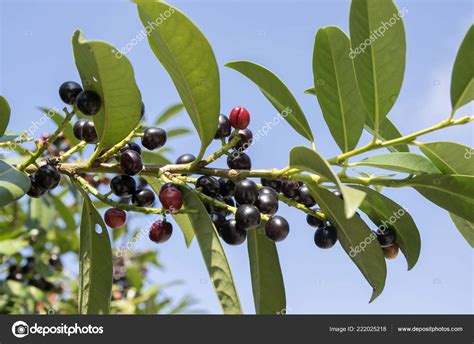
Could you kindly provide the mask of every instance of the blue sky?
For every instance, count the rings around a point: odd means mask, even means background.
[[[313,230],[309,228],[302,213],[281,206],[280,214],[287,217],[291,226],[290,236],[278,246],[286,286],[288,313],[338,313],[359,314],[404,313],[473,313],[473,253],[451,222],[447,212],[429,203],[413,190],[395,189],[384,192],[407,208],[417,223],[422,236],[422,250],[418,265],[408,273],[403,256],[387,263],[388,273],[385,291],[374,303],[367,304],[372,290],[338,243],[332,250],[318,250],[313,243]],[[339,26],[348,34],[349,1],[181,1],[172,3],[189,15],[207,36],[217,57],[221,74],[222,112],[226,113],[235,105],[245,105],[252,114],[251,129],[257,130],[275,115],[275,110],[250,82],[234,71],[223,67],[224,62],[241,59],[257,62],[274,71],[295,94],[311,124],[318,148],[327,158],[339,153],[323,119],[315,98],[302,92],[312,84],[311,60],[315,33],[318,28],[330,25]],[[81,28],[86,38],[106,40],[120,49],[142,29],[133,3],[119,1],[42,1],[0,0],[0,93],[6,96],[14,110],[10,130],[25,130],[25,123],[41,118],[37,106],[63,106],[56,91],[63,81],[79,79],[72,56],[71,35],[76,28]],[[409,10],[404,19],[407,35],[407,64],[404,82],[399,98],[389,116],[403,133],[410,133],[436,123],[448,116],[450,109],[449,93],[451,68],[458,48],[472,20],[473,9],[471,1],[397,1],[397,6]],[[176,228],[172,238],[166,245],[156,246],[141,241],[142,247],[156,247],[166,270],[153,272],[155,283],[164,283],[177,279],[184,281],[183,285],[167,290],[171,296],[193,295],[199,302],[199,309],[218,314],[220,310],[196,243],[186,250],[181,232]],[[158,62],[145,41],[135,47],[128,56],[134,66],[137,82],[141,90],[149,119],[159,113],[165,106],[178,101],[178,95],[165,71]],[[307,143],[283,122],[249,151],[255,168],[283,167],[287,164],[288,152],[293,146]],[[246,245],[235,247],[225,246],[245,313],[254,313]],[[451,140],[472,146],[472,127],[453,128],[428,135],[422,140],[431,141]],[[191,135],[170,143],[174,152],[168,156],[173,159],[184,152],[197,153],[197,135]],[[183,125],[192,126],[185,114],[166,126]],[[134,216],[133,224],[139,227],[149,222],[150,217]],[[458,115],[472,113],[472,108],[466,107]],[[49,122],[42,131],[52,130],[53,126]],[[365,134],[360,144],[370,139]],[[225,162],[218,162],[215,166],[224,166]]]

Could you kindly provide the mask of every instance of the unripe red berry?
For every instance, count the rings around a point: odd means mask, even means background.
[[[114,229],[119,228],[125,225],[126,219],[126,213],[122,209],[114,208],[110,208],[105,212],[104,219],[106,224],[110,227]]]
[[[152,224],[150,228],[149,235],[150,240],[156,243],[163,243],[165,242],[171,237],[172,233],[172,226],[170,222],[158,220]]]
[[[164,209],[173,212],[175,212],[182,208],[183,202],[183,196],[181,192],[177,189],[173,187],[168,187],[160,190],[159,198],[162,205]]]
[[[237,106],[232,109],[229,116],[230,122],[232,127],[238,129],[246,129],[250,122],[250,115],[248,111],[248,110],[243,107],[239,106]]]

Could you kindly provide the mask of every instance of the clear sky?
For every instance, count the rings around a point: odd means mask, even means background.
[[[447,212],[428,202],[413,190],[395,189],[384,191],[407,208],[417,223],[422,236],[422,249],[419,263],[408,273],[403,256],[387,263],[388,275],[384,292],[374,303],[368,305],[371,289],[339,244],[330,250],[318,250],[313,242],[313,230],[307,226],[303,213],[281,206],[280,213],[290,221],[291,232],[288,238],[278,246],[285,283],[289,313],[473,313],[473,252],[452,224]],[[339,26],[348,34],[349,1],[215,1],[181,1],[172,3],[189,15],[207,36],[213,46],[221,71],[222,112],[226,113],[235,105],[245,105],[252,114],[251,129],[257,130],[277,113],[255,86],[237,72],[223,67],[224,62],[241,59],[257,62],[274,71],[292,90],[304,110],[313,130],[319,150],[327,157],[340,153],[322,118],[321,112],[314,97],[302,93],[312,85],[311,59],[315,33],[318,28],[330,25]],[[106,40],[118,48],[129,42],[142,28],[134,4],[121,1],[41,1],[0,0],[0,93],[7,97],[14,112],[9,129],[20,131],[41,115],[36,106],[63,106],[57,94],[58,86],[65,80],[80,80],[72,57],[71,36],[75,28],[81,28],[86,38]],[[472,20],[473,10],[471,1],[413,1],[395,1],[400,9],[404,7],[409,11],[404,18],[407,35],[407,64],[404,82],[399,98],[389,116],[403,133],[409,133],[436,123],[448,116],[450,109],[449,93],[451,69],[458,48]],[[187,250],[180,230],[176,226],[174,235],[166,245],[154,246],[145,240],[139,245],[156,248],[166,270],[153,272],[153,280],[160,284],[178,279],[185,283],[167,291],[172,296],[193,295],[199,302],[198,308],[217,314],[220,309],[196,242]],[[150,119],[166,106],[180,99],[172,83],[144,40],[135,47],[128,56],[134,66],[137,81],[147,108],[147,115]],[[284,167],[287,163],[289,150],[294,146],[307,143],[283,122],[249,151],[255,168]],[[246,244],[232,247],[225,245],[245,313],[254,312]],[[425,141],[452,140],[472,146],[472,127],[453,128],[426,136]],[[197,153],[197,135],[190,135],[169,144],[174,151],[168,156],[173,160],[182,153]],[[185,124],[192,129],[191,121],[184,114],[165,127]],[[140,215],[131,220],[136,227],[144,226],[151,219]],[[49,122],[41,131],[50,131],[54,126]],[[460,114],[472,113],[472,108],[465,107]],[[360,143],[367,142],[369,137],[365,134]],[[219,162],[215,166],[225,166],[225,162]]]

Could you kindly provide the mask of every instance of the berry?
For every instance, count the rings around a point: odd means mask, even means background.
[[[245,241],[246,237],[246,231],[239,227],[237,225],[235,220],[229,220],[224,222],[221,226],[221,231],[220,233],[222,238],[227,244],[234,245],[239,245],[241,244]]]
[[[250,122],[250,115],[248,111],[244,107],[238,106],[232,109],[229,117],[231,126],[237,129],[246,129]]]
[[[230,206],[234,207],[235,205],[234,198],[233,200],[232,196],[226,196],[224,197],[223,198],[223,202]]]
[[[171,182],[166,182],[168,183],[163,184],[161,188],[161,190],[165,190],[164,189],[172,187],[173,188],[178,189],[178,187],[175,183]]]
[[[92,144],[97,143],[98,139],[97,133],[94,125],[93,121],[89,120],[86,120],[83,125],[82,127],[82,131],[81,135],[83,140],[87,143]]]
[[[269,195],[277,199],[278,199],[278,195],[277,193],[274,189],[270,187],[264,186],[258,190],[259,196],[262,195]]]
[[[326,225],[326,226],[318,228],[315,233],[314,237],[314,241],[317,246],[325,249],[333,247],[337,241],[337,233],[335,229],[335,228],[330,225]]]
[[[177,158],[175,163],[178,164],[187,164],[192,162],[197,158],[192,154],[187,153],[189,154],[184,154],[180,156]]]
[[[278,198],[273,195],[269,193],[259,193],[258,200],[257,198],[256,205],[258,209],[259,209],[261,213],[265,214],[272,215],[276,213],[278,209]]]
[[[235,219],[237,226],[245,230],[248,230],[254,228],[260,224],[260,212],[256,206],[245,204],[239,206],[235,214]]]
[[[172,187],[168,187],[163,189],[161,189],[159,195],[160,202],[161,202],[164,209],[173,212],[175,212],[182,208],[183,202],[183,196],[181,192],[176,188]]]
[[[317,228],[321,227],[325,225],[325,222],[321,219],[315,216],[308,214],[307,213],[306,219],[307,223],[311,226]]]
[[[289,225],[286,219],[280,216],[273,216],[265,223],[265,232],[268,238],[276,242],[284,240],[288,236],[289,232]]]
[[[297,196],[298,194],[298,190],[300,186],[298,182],[293,180],[283,180],[282,183],[281,190],[284,195],[288,198],[293,198]]]
[[[375,233],[379,242],[382,247],[388,247],[392,245],[395,242],[396,238],[396,232],[391,228],[387,228],[387,226],[385,230],[381,230],[380,228],[375,231]]]
[[[142,141],[142,145],[146,148],[150,150],[154,150],[155,149],[160,148],[165,145],[167,138],[166,131],[160,128],[146,128],[143,134]]]
[[[141,110],[140,115],[142,119],[145,113],[145,105],[142,100],[141,106]]]
[[[164,221],[158,220],[153,223],[150,228],[149,232],[149,236],[150,240],[156,243],[163,243],[165,242],[171,237],[172,233],[172,224],[166,221]]]
[[[243,153],[239,153],[233,152],[232,156],[228,156],[227,160],[227,164],[229,168],[233,169],[242,170],[250,170],[251,168],[251,160],[249,156],[247,154]]]
[[[35,179],[37,184],[43,188],[49,190],[56,188],[59,184],[61,177],[59,173],[56,168],[50,165],[43,165],[37,170]]]
[[[250,129],[239,130],[239,139],[235,147],[237,149],[240,151],[243,151],[247,149],[253,142],[253,134]],[[235,131],[234,130],[229,138],[229,142],[233,139],[235,135]]]
[[[204,194],[212,197],[216,196],[219,192],[219,184],[217,180],[213,177],[209,176],[202,176],[197,179],[196,186],[196,188],[200,188],[203,190],[201,190]]]
[[[134,142],[128,142],[120,149],[120,153],[122,153],[128,150],[132,150],[137,152],[140,156],[142,154],[142,150],[140,146],[136,143]]]
[[[309,208],[314,206],[316,203],[310,192],[309,188],[307,186],[303,185],[304,186],[300,186],[298,190],[298,202],[303,204],[307,207]]]
[[[276,191],[279,192],[281,191],[282,180],[273,180],[265,178],[261,178],[261,182],[263,186],[267,186],[270,187]]]
[[[399,250],[399,249],[398,245],[394,244],[388,247],[384,247],[382,248],[385,258],[389,260],[395,259],[397,257]]]
[[[85,115],[94,115],[98,113],[100,109],[101,105],[101,100],[100,95],[93,91],[81,91],[77,96],[75,101],[78,109]]]
[[[27,195],[34,198],[38,198],[45,194],[48,191],[37,183],[36,178],[36,174],[31,174],[30,176],[29,174],[30,181],[31,183],[29,191],[28,190]]]
[[[136,189],[136,184],[135,180],[131,177],[127,175],[118,175],[120,176],[115,176],[112,180],[110,185],[111,189],[116,196],[123,197],[129,197],[133,195],[135,193]]]
[[[110,208],[105,212],[104,219],[106,224],[113,229],[123,227],[125,224],[127,216],[125,212],[121,209],[117,208]]]
[[[59,90],[59,94],[62,101],[67,104],[71,105],[75,103],[76,98],[83,90],[80,84],[77,83],[73,81],[67,81],[69,82],[65,82],[60,86]]]
[[[214,211],[210,215],[211,221],[212,221],[218,232],[220,232],[220,229],[222,225],[226,220],[226,219],[223,213]]]
[[[82,129],[86,120],[87,119],[80,119],[74,124],[73,129],[74,136],[79,140],[81,140],[83,139],[82,134]]]
[[[128,150],[124,152],[123,152],[120,157],[120,164],[121,168],[125,174],[132,176],[138,174],[143,168],[143,163],[141,157],[136,151],[132,150]]]
[[[235,184],[232,180],[231,180],[227,178],[223,177],[219,179],[219,194],[223,196],[231,196],[234,194]]]
[[[344,199],[342,193],[339,191],[337,190],[333,192],[333,194],[342,200]]]
[[[220,114],[218,122],[218,125],[215,136],[215,139],[219,139],[224,138],[229,136],[231,131],[231,127],[230,122],[228,117],[222,114]]]
[[[234,196],[237,203],[242,204],[254,204],[258,197],[258,189],[256,184],[252,180],[248,179],[244,179],[236,184],[234,192]]]
[[[132,203],[137,206],[142,207],[148,207],[152,206],[155,200],[155,194],[149,189],[140,189],[135,192],[132,196]]]

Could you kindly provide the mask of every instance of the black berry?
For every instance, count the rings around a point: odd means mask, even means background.
[[[36,174],[32,174],[29,176],[31,184],[29,191],[28,190],[27,195],[34,198],[38,198],[45,194],[48,191],[37,183],[36,178]]]
[[[268,238],[276,242],[284,240],[288,236],[289,232],[289,225],[286,219],[280,216],[273,216],[265,223],[265,232]]]
[[[237,129],[244,129],[249,125],[250,121],[250,116],[249,112],[245,108],[241,106],[237,106],[232,109],[230,113],[229,119],[230,119],[231,126]]]
[[[321,219],[315,216],[308,214],[307,213],[306,219],[307,223],[311,226],[317,228],[321,227],[325,225],[325,222]]]
[[[222,225],[226,220],[225,216],[223,213],[219,212],[212,212],[210,215],[211,220],[213,223],[218,232],[220,232],[220,229]]]
[[[250,129],[239,130],[239,139],[236,145],[235,144],[235,148],[241,152],[247,149],[253,142],[253,134]],[[235,131],[234,130],[229,138],[229,142],[233,139],[235,135]]]
[[[231,131],[231,127],[230,122],[228,117],[222,114],[219,117],[217,131],[216,129],[215,139],[219,139],[224,138],[229,136]]]
[[[136,143],[134,142],[128,142],[120,149],[120,153],[122,153],[128,150],[132,150],[137,152],[140,156],[142,154],[142,150],[140,146]]]
[[[165,145],[167,138],[166,131],[160,128],[146,128],[143,134],[142,141],[142,145],[146,148],[150,150],[154,150],[155,149],[160,148]]]
[[[121,168],[125,174],[133,176],[134,175],[138,174],[143,168],[143,164],[141,156],[135,151],[133,150],[128,150],[124,152],[123,152],[120,157],[120,164]]]
[[[239,206],[235,214],[235,219],[237,226],[245,230],[248,230],[254,228],[260,224],[260,212],[256,206],[245,204]]]
[[[50,165],[43,165],[37,170],[35,179],[37,184],[45,189],[50,190],[56,188],[59,184],[61,177],[57,169]]]
[[[142,119],[145,114],[145,105],[142,100],[141,107],[140,117],[141,117]]]
[[[175,162],[177,164],[187,164],[192,162],[197,158],[192,154],[191,154],[187,153],[189,154],[184,154],[178,157]]]
[[[183,196],[180,190],[178,189],[173,187],[169,187],[163,188],[160,191],[159,196],[160,202],[161,202],[164,209],[168,211],[175,212],[182,208],[183,202]]]
[[[392,245],[395,241],[396,239],[396,232],[391,228],[384,227],[386,228],[385,230],[379,229],[375,231],[375,233],[379,242],[382,247],[388,247]]]
[[[100,109],[101,105],[101,100],[100,95],[93,91],[82,91],[77,95],[76,99],[76,103],[77,107],[83,114],[88,115],[94,115],[98,113]]]
[[[155,195],[151,190],[147,189],[140,189],[135,192],[132,196],[132,203],[137,206],[142,207],[148,207],[152,206],[155,200]]]
[[[223,202],[232,207],[236,206],[235,205],[235,204],[234,200],[232,196],[224,196],[223,198]]]
[[[235,187],[235,183],[231,180],[227,178],[223,177],[219,179],[219,191],[220,195],[225,196],[232,196],[234,192]]]
[[[278,195],[276,191],[272,188],[267,186],[264,186],[258,190],[259,195],[269,195],[277,199],[278,199]]]
[[[97,133],[94,124],[92,120],[86,120],[83,125],[82,128],[82,140],[83,140],[87,143],[92,144],[97,143],[98,139]]]
[[[172,226],[170,222],[158,220],[151,225],[149,232],[149,236],[150,240],[156,243],[163,243],[165,242],[171,237],[172,233]]]
[[[293,180],[283,180],[282,183],[281,190],[284,195],[288,198],[295,198],[298,194],[298,190],[300,186],[298,182]]]
[[[265,214],[272,215],[276,213],[278,209],[278,198],[273,195],[269,193],[259,193],[258,200],[257,198],[256,205],[258,209],[259,209],[261,213]]]
[[[304,204],[307,208],[313,207],[316,203],[313,197],[312,196],[310,191],[308,187],[304,185],[303,185],[299,187],[298,192],[297,198],[298,202]]]
[[[59,94],[62,101],[67,104],[71,105],[75,103],[76,98],[80,92],[84,89],[82,89],[81,85],[73,81],[67,81],[69,82],[65,82],[60,86],[59,90]]]
[[[326,226],[318,228],[315,233],[314,237],[314,241],[317,246],[325,249],[333,247],[337,241],[337,233],[335,228],[330,225],[326,225]]]
[[[267,186],[272,188],[273,189],[278,192],[282,191],[281,190],[282,181],[280,180],[274,180],[265,178],[261,178],[261,182],[263,186]]]
[[[209,176],[203,176],[199,177],[196,183],[196,188],[201,188],[203,193],[207,195],[212,197],[217,195],[219,192],[219,184],[217,180],[213,177]]]
[[[131,177],[127,175],[118,175],[120,176],[115,176],[112,180],[110,185],[111,189],[116,196],[123,197],[129,197],[133,195],[135,193],[136,189],[136,184],[135,180]]]
[[[125,225],[126,219],[127,217],[125,211],[122,210],[118,208],[110,208],[105,212],[104,219],[106,224],[110,227],[114,229],[119,228]]]
[[[237,225],[235,220],[230,220],[226,221],[221,225],[221,229],[220,233],[222,238],[227,244],[234,245],[239,245],[243,243],[245,241],[246,237],[246,231],[239,227]]]
[[[258,189],[256,184],[252,180],[248,179],[244,179],[236,184],[234,191],[234,195],[235,199],[238,204],[254,204],[258,197]]]
[[[232,156],[228,156],[227,160],[227,164],[229,168],[233,169],[242,170],[250,170],[251,168],[251,160],[249,156],[247,154],[234,152]]]

